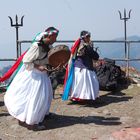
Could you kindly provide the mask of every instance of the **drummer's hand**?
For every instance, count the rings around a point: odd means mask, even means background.
[[[35,65],[34,67],[37,69],[41,71],[45,71],[45,67],[41,65]]]
[[[67,62],[64,66],[63,64],[63,68],[66,69],[67,67]]]
[[[44,66],[40,66],[37,68],[41,71],[45,71],[45,67]]]
[[[54,69],[57,71],[59,71],[61,68],[61,64],[60,64]]]

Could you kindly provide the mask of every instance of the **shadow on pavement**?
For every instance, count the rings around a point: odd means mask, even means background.
[[[2,101],[0,101],[0,107],[3,106],[4,106],[4,102]]]
[[[72,102],[72,100],[69,104],[68,102],[68,105],[79,104],[84,106],[85,107],[93,107],[97,108],[108,105],[109,104],[113,103],[117,103],[121,102],[128,101],[134,97],[128,96],[126,96],[125,93],[121,92],[122,91],[118,91],[116,92],[109,92],[104,95],[102,95],[94,101],[92,100],[87,100],[80,102]]]
[[[119,125],[121,124],[120,119],[121,118],[115,117],[111,117],[95,116],[90,116],[82,117],[72,116],[58,115],[56,114],[51,117],[52,118],[46,119],[44,121],[45,126],[46,124],[47,129],[54,129],[64,127],[71,126],[77,124],[88,124],[93,123],[97,125]]]
[[[0,117],[6,116],[10,116],[10,114],[8,113],[0,113]]]

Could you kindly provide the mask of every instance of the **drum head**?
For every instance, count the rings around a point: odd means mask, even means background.
[[[70,57],[70,51],[68,47],[69,46],[63,45],[58,45],[54,47],[49,51],[48,56],[48,60],[49,64],[55,68],[56,67],[60,65],[60,67],[63,67],[68,61]]]

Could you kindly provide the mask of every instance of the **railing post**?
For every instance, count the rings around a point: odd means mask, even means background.
[[[127,54],[127,69],[126,76],[129,77],[129,65],[130,53],[130,42],[126,42],[128,43],[128,46],[127,51],[128,49]]]

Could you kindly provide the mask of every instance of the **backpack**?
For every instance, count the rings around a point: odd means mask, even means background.
[[[106,90],[110,91],[114,90],[118,88],[118,81],[121,77],[121,69],[119,65],[118,67],[115,63],[115,61],[107,58],[105,59],[104,59],[100,65],[96,67],[96,74],[99,82],[99,86],[100,90]]]

